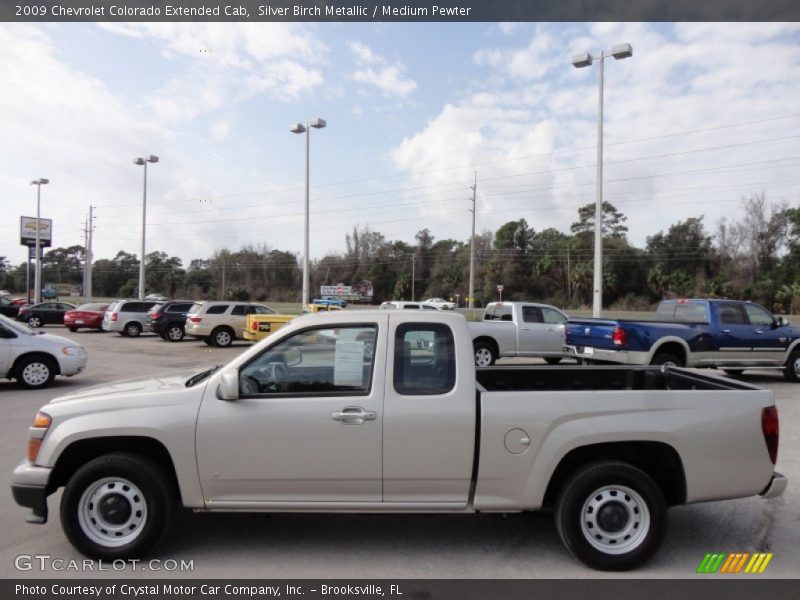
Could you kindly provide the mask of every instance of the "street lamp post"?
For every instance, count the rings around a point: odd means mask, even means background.
[[[302,298],[302,307],[306,306],[309,302],[309,230],[310,166],[310,128],[320,129],[326,127],[326,120],[317,118],[304,124],[300,123],[296,123],[290,131],[296,134],[306,133],[306,174],[305,197],[304,236],[303,267]]]
[[[576,54],[572,58],[572,64],[577,68],[589,67],[595,61],[599,62],[598,129],[597,154],[596,195],[594,243],[593,313],[593,317],[600,318],[602,310],[602,215],[603,193],[602,181],[603,173],[603,103],[604,81],[604,60],[613,56],[616,60],[632,57],[632,46],[628,43],[614,45],[610,52],[602,51],[596,55],[585,53]]]
[[[147,191],[147,163],[158,163],[159,157],[154,155],[150,155],[146,158],[142,157],[138,157],[133,160],[134,164],[144,167],[143,200],[142,225],[141,250],[140,259],[139,282],[139,288],[138,299],[143,301],[145,288],[145,251],[146,229],[146,213]]]
[[[43,178],[31,181],[31,185],[37,185],[37,201],[36,224],[35,260],[35,277],[34,281],[35,293],[35,304],[41,303],[41,269],[40,250],[41,246],[40,233],[40,198],[41,186],[49,183],[49,179]]]

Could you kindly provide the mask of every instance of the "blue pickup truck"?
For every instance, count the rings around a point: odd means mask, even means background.
[[[778,369],[783,371],[785,379],[792,382],[800,382],[800,328],[793,327],[781,317],[776,317],[760,305],[747,301],[691,299],[661,301],[652,321],[642,321],[570,318],[566,325],[565,352],[585,362],[608,362],[639,365],[669,365],[720,368],[730,375],[739,375],[747,368]]]

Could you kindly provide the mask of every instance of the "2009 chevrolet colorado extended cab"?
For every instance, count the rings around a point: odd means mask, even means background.
[[[132,557],[150,551],[163,538],[178,505],[202,511],[514,512],[554,507],[557,528],[564,543],[581,561],[600,569],[629,569],[654,555],[666,532],[667,506],[760,494],[768,498],[782,494],[787,479],[774,471],[778,447],[778,418],[771,392],[742,383],[671,368],[633,367],[546,367],[474,368],[468,323],[458,314],[416,311],[365,311],[300,317],[225,365],[199,373],[124,381],[56,398],[40,410],[30,431],[28,457],[14,472],[12,489],[16,502],[33,510],[28,520],[41,523],[47,519],[47,496],[63,485],[60,518],[68,539],[85,555],[106,559]]]
[[[572,318],[567,323],[565,350],[580,359],[605,362],[721,368],[731,375],[737,375],[747,368],[781,369],[786,379],[793,382],[800,382],[800,329],[790,326],[783,318],[774,316],[761,306],[748,301],[695,299],[665,300],[660,303],[653,321],[642,321]]]

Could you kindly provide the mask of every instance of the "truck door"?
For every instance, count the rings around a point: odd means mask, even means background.
[[[449,325],[437,320],[435,315],[420,315],[411,322],[406,314],[392,314],[390,318],[390,333],[387,362],[392,368],[386,379],[383,432],[383,501],[388,502],[438,504],[444,508],[465,507],[468,501],[474,456],[476,417],[476,392],[471,344],[455,344],[454,333]]]
[[[238,369],[240,397],[233,401],[218,400],[210,388],[203,400],[196,429],[196,448],[200,481],[209,507],[248,503],[269,507],[287,503],[338,503],[349,502],[376,503],[381,501],[382,471],[381,450],[382,442],[385,353],[375,352],[376,343],[385,348],[388,317],[382,315],[357,325],[308,327],[272,344]]]
[[[777,327],[773,315],[758,305],[745,303],[744,307],[751,325],[752,353],[752,359],[761,363],[773,365],[779,365],[783,363],[783,355],[788,347],[788,336],[785,328]]]
[[[719,326],[719,358],[721,364],[736,364],[750,360],[752,351],[752,336],[753,329],[742,304],[729,302],[714,303],[716,309]]]
[[[520,320],[518,324],[517,353],[520,356],[525,356],[534,353],[540,353],[544,349],[546,328],[541,308],[536,306],[521,305],[518,316]]]

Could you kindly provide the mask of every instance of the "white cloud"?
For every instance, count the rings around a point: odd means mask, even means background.
[[[220,142],[224,141],[228,136],[231,130],[231,122],[228,120],[221,120],[212,124],[210,129],[210,133],[212,137],[215,141]]]
[[[763,189],[776,201],[787,191],[778,184],[789,179],[797,163],[769,161],[800,154],[799,140],[778,140],[763,145],[753,142],[790,136],[798,125],[798,118],[668,137],[672,134],[796,114],[800,87],[800,45],[796,42],[800,28],[795,24],[680,24],[670,28],[639,23],[601,23],[582,28],[540,27],[528,43],[518,46],[480,48],[473,55],[474,63],[491,71],[482,84],[460,98],[451,98],[417,133],[406,136],[393,152],[393,160],[417,185],[438,186],[459,180],[467,185],[477,164],[481,223],[490,228],[524,215],[537,230],[551,225],[567,232],[579,206],[594,200],[597,103],[597,68],[574,70],[568,61],[572,52],[597,51],[627,40],[634,46],[634,57],[621,61],[608,60],[605,73],[605,197],[629,216],[630,237],[636,244],[680,219],[705,214],[709,231],[721,216],[739,212],[741,196]],[[446,228],[448,205],[427,211]],[[761,160],[763,165],[719,170],[719,166],[740,165]],[[648,142],[624,143],[651,137],[659,138]]]
[[[417,87],[416,82],[404,76],[405,66],[399,61],[391,64],[384,58],[376,54],[365,44],[355,41],[349,41],[348,46],[353,53],[358,64],[364,67],[350,74],[349,78],[359,83],[375,87],[382,91],[385,97],[396,96],[405,97],[412,93]]]

